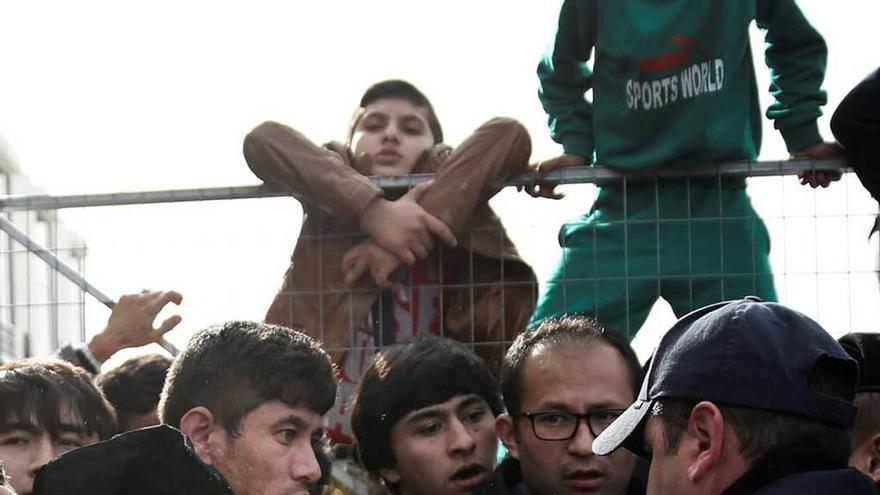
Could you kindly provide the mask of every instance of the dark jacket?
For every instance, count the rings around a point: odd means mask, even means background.
[[[489,483],[482,493],[494,495],[536,495],[523,479],[519,461],[511,457],[508,457],[497,466]],[[646,491],[646,486],[648,470],[648,463],[640,458],[636,464],[634,472],[627,489],[626,495],[643,495]]]
[[[534,495],[534,493],[524,481],[518,460],[511,457],[507,457],[497,466],[489,483],[486,487],[484,493],[488,495]]]
[[[864,186],[876,200],[880,201],[880,70],[877,70],[865,79],[847,94],[834,113],[831,122],[831,129],[838,142],[845,148],[848,163],[854,170]]]
[[[834,494],[861,495],[870,495],[880,493],[877,488],[869,478],[862,473],[852,468],[823,471],[813,471],[787,476],[761,488],[751,493],[754,495],[830,495]]]
[[[187,495],[191,494],[208,495],[233,495],[232,491],[224,479],[200,461],[190,447],[189,441],[183,433],[167,425],[132,431],[102,442],[71,451],[46,465],[36,474],[33,495]]]

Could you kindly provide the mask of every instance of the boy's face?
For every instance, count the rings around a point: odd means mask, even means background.
[[[458,395],[444,402],[412,411],[397,422],[392,429],[390,443],[397,463],[393,468],[380,470],[380,474],[388,481],[397,485],[403,495],[419,494],[428,495],[466,494],[474,491],[489,479],[494,465],[497,448],[497,437],[494,431],[494,417],[485,400],[477,395]]]
[[[401,98],[381,98],[367,105],[364,109],[363,114],[356,126],[351,139],[356,157],[365,152],[372,157],[371,175],[386,176],[403,176],[411,173],[420,157],[434,146],[434,137],[429,126],[425,109]]]
[[[0,460],[5,461],[7,472],[11,479],[10,483],[19,495],[31,495],[36,471],[55,457],[75,449],[98,442],[100,438],[96,432],[87,434],[82,421],[65,407],[59,418],[61,422],[57,436],[52,436],[32,418],[25,420],[10,418],[0,423]]]
[[[222,426],[217,425],[217,435],[212,435],[207,448],[210,459],[202,459],[215,467],[226,479],[237,495],[308,495],[309,486],[320,480],[321,470],[312,445],[323,435],[322,416],[305,408],[292,406],[277,400],[264,403],[246,414],[240,422],[237,436],[229,435]]]

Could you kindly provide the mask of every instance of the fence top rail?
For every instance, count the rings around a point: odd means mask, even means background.
[[[0,210],[6,211],[25,210],[51,210],[69,208],[124,205],[257,198],[290,196],[291,192],[286,189],[263,185],[221,187],[70,195],[0,195]],[[571,167],[549,173],[543,180],[563,184],[582,184],[608,180],[686,177],[749,177],[794,175],[805,170],[847,172],[846,163],[840,159],[798,159],[794,160],[760,161],[735,161],[700,167],[669,167],[641,172],[626,172],[602,166]],[[433,174],[414,174],[400,177],[369,177],[378,186],[384,188],[406,188],[430,180]],[[499,184],[503,186],[527,186],[535,183],[535,175],[529,172]]]

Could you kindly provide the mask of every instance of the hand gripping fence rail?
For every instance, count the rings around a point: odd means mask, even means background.
[[[279,187],[264,185],[243,186],[75,195],[24,195],[0,196],[0,211],[39,210],[50,210],[102,206],[275,197],[290,196],[290,191]],[[540,181],[570,184],[594,183],[601,180],[645,179],[688,176],[693,177],[775,176],[794,175],[804,171],[826,171],[847,172],[846,165],[841,159],[803,160],[805,159],[775,161],[740,161],[693,168],[672,167],[644,172],[621,172],[604,166],[574,167],[551,172]],[[81,289],[111,309],[116,303],[90,283],[79,273],[31,238],[10,221],[0,214],[0,229]],[[408,188],[431,179],[433,174],[414,174],[400,177],[370,177],[376,185],[383,188]],[[533,173],[527,173],[498,185],[503,186],[530,186],[539,182]],[[178,349],[162,338],[158,343],[174,356],[178,353]]]

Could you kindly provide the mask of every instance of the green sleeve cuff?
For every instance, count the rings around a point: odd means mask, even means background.
[[[816,121],[813,121],[806,124],[781,128],[780,131],[786,144],[789,154],[804,149],[823,141],[822,140]]]
[[[592,140],[583,136],[567,136],[562,139],[563,150],[566,154],[582,156],[588,163],[592,163],[594,147]]]

